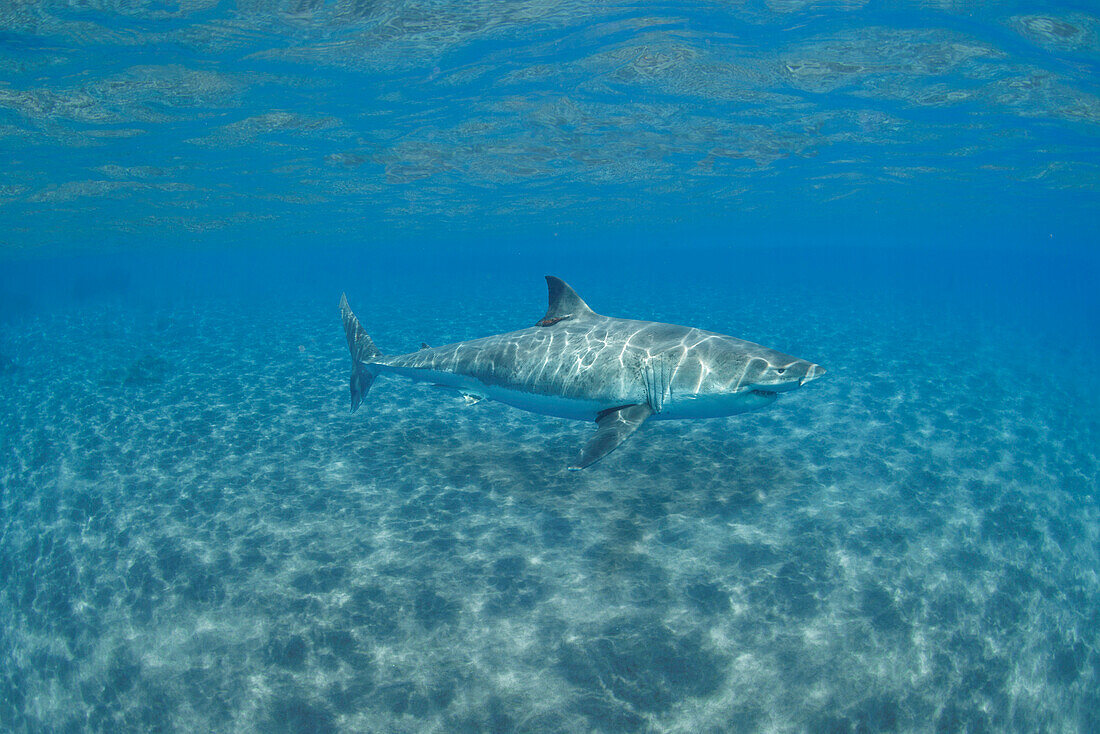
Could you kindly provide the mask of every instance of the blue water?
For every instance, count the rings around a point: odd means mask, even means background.
[[[0,7],[0,729],[15,731],[500,732],[1100,731],[1100,48],[1100,13],[1088,2],[797,0],[641,4],[533,1],[45,2]],[[651,423],[590,470],[565,471],[594,428],[383,377],[358,413],[348,412],[349,359],[336,305],[344,290],[378,346],[394,353],[528,327],[546,311],[545,273],[562,276],[600,313],[699,326],[751,340],[824,365],[828,374],[759,412],[713,420]]]

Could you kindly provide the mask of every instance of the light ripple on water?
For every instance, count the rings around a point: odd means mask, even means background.
[[[5,660],[0,721],[14,728],[337,730],[510,730],[828,728],[1090,728],[1097,702],[1096,426],[1063,409],[1078,396],[1004,359],[1000,337],[949,324],[935,335],[894,319],[889,330],[824,312],[776,336],[784,345],[809,333],[830,376],[766,411],[726,420],[653,426],[594,470],[577,475],[562,469],[588,428],[484,403],[470,408],[448,393],[395,381],[380,381],[364,413],[346,413],[346,351],[332,313],[267,304],[251,315],[213,304],[140,314],[109,306],[31,317],[2,341],[18,367],[2,373],[11,407],[4,412],[2,640]],[[444,334],[477,330],[480,322],[431,310],[386,325],[379,343],[408,339],[418,321]],[[778,308],[809,314],[804,304],[759,302],[758,310],[696,312],[695,319],[767,324]],[[923,357],[948,343],[968,343],[973,355],[948,379]],[[856,364],[875,364],[869,375],[853,375]]]
[[[755,225],[844,200],[852,214],[908,200],[915,182],[934,200],[924,210],[952,210],[962,189],[1008,220],[1040,198],[1095,190],[1100,174],[1095,148],[1100,102],[1093,80],[1100,51],[1100,19],[1087,13],[1028,5],[1028,15],[999,4],[916,2],[884,8],[863,3],[757,2],[644,7],[572,2],[474,3],[464,2],[208,3],[7,3],[0,15],[11,48],[0,49],[0,70],[11,82],[0,88],[0,149],[9,153],[0,211],[10,246],[128,240],[131,244],[186,236],[266,239],[264,232],[307,239],[320,229],[330,239],[361,237],[365,220],[378,232],[514,232],[533,225],[584,231],[591,223],[652,226],[666,221],[735,218],[741,227],[752,212],[773,212]]]

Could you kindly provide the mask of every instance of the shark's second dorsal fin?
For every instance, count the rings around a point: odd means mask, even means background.
[[[549,305],[546,313],[542,320],[537,322],[537,326],[547,327],[566,319],[579,319],[596,315],[571,287],[559,278],[547,275],[546,279],[548,286]]]

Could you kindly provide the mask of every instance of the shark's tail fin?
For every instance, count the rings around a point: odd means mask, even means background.
[[[351,409],[354,413],[368,393],[377,373],[370,369],[369,363],[382,355],[351,310],[345,294],[341,294],[340,303],[341,314],[349,348],[353,361],[353,368],[350,381],[351,397]]]

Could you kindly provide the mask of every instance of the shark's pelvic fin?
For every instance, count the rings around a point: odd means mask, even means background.
[[[608,410],[600,413],[596,420],[597,430],[583,450],[575,465],[569,466],[570,471],[586,468],[604,457],[616,448],[639,428],[646,419],[653,415],[654,411],[648,404],[636,404]]]
[[[350,308],[345,294],[341,294],[340,309],[348,345],[353,361],[353,368],[350,380],[351,402],[351,411],[354,412],[367,394],[376,376],[369,368],[367,363],[382,356],[370,337],[365,331]]]
[[[571,287],[557,277],[547,275],[546,279],[548,287],[548,309],[543,319],[537,322],[537,326],[551,326],[565,319],[579,319],[596,315]]]

